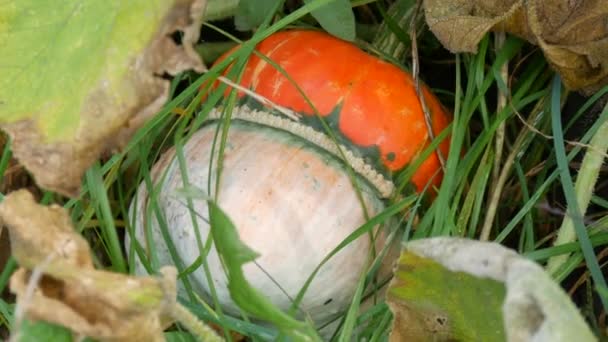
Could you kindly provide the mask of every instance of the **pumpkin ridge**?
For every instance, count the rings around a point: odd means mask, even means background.
[[[392,179],[393,175],[405,169],[409,162],[401,168],[397,170],[391,170],[387,168],[382,159],[382,155],[379,146],[375,145],[366,146],[354,143],[349,137],[340,130],[340,118],[343,103],[338,103],[336,107],[326,116],[308,115],[295,112],[299,117],[297,122],[312,127],[315,131],[325,134],[325,128],[318,119],[323,119],[332,130],[339,144],[346,146],[357,157],[363,159],[365,163],[371,165],[384,177],[388,179]],[[237,106],[246,106],[252,110],[268,113],[272,115],[285,115],[284,113],[274,110],[250,95],[245,95],[237,101]]]
[[[259,110],[253,109],[245,105],[241,105],[234,108],[232,112],[231,119],[241,120],[268,126],[274,128],[285,131],[306,140],[342,160],[342,157],[339,150],[343,151],[345,162],[351,166],[353,170],[361,176],[373,186],[379,193],[382,198],[388,198],[393,194],[395,187],[393,182],[378,171],[363,158],[359,157],[350,148],[339,142],[337,147],[335,142],[323,133],[317,131],[308,125],[275,115]],[[208,115],[208,120],[217,120],[222,118],[222,114],[223,108],[219,107],[211,110]]]
[[[322,119],[332,131],[337,140],[340,145],[348,146],[349,150],[357,156],[373,167],[386,178],[390,178],[393,172],[386,167],[383,163],[380,148],[376,145],[362,146],[351,141],[350,137],[344,134],[340,128],[340,123],[343,103],[338,103],[334,109],[327,115],[320,118],[316,116],[301,115],[299,121],[321,133],[325,133],[325,127],[321,124],[320,119]]]

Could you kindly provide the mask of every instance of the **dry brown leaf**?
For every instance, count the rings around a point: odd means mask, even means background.
[[[426,19],[430,29],[448,50],[455,52],[476,52],[478,43],[488,31],[505,31],[525,39],[541,48],[550,64],[559,72],[566,86],[573,90],[578,90],[585,94],[593,93],[608,83],[608,1],[602,0],[475,0],[424,0]]]
[[[13,274],[10,284],[11,291],[17,295],[17,306],[23,306],[29,319],[41,320],[66,326],[75,332],[104,341],[163,341],[163,331],[172,321],[170,314],[176,299],[176,270],[172,267],[163,269],[163,278],[131,276],[94,269],[88,245],[81,235],[74,231],[67,211],[57,205],[43,206],[36,203],[32,195],[24,189],[8,194],[0,205],[0,218],[9,232],[14,256],[21,267]],[[33,293],[29,294],[27,290],[33,270],[42,271],[42,276]]]
[[[125,5],[98,0],[84,2],[69,0],[59,3],[50,12],[47,7],[34,5],[31,0],[18,0],[3,15],[4,22],[0,26],[0,40],[6,49],[1,51],[0,64],[6,66],[0,85],[0,125],[13,139],[13,151],[17,159],[33,174],[39,186],[69,196],[78,196],[82,177],[86,169],[102,155],[114,152],[124,146],[136,129],[157,113],[167,100],[170,82],[161,76],[165,73],[173,74],[191,69],[201,72],[206,69],[192,45],[198,38],[206,0],[166,0],[153,2],[135,1]],[[181,45],[175,44],[170,35],[178,30],[184,32]],[[23,28],[42,25],[46,30],[34,30],[35,36]]]

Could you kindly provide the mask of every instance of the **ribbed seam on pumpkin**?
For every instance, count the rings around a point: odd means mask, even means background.
[[[286,131],[310,142],[332,154],[342,160],[340,150],[342,151],[347,163],[353,168],[353,170],[366,179],[379,192],[381,197],[388,198],[393,194],[395,187],[392,181],[387,179],[370,165],[365,162],[362,158],[355,156],[351,150],[342,144],[337,144],[324,134],[317,131],[310,127],[292,120],[274,115],[265,112],[252,109],[246,106],[236,106],[232,113],[231,118],[268,126],[274,128]],[[214,108],[209,114],[208,118],[214,120],[221,119],[223,108]]]

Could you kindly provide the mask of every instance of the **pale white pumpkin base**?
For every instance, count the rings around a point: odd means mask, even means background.
[[[244,243],[261,255],[255,262],[244,265],[246,279],[281,309],[287,310],[307,278],[324,257],[358,227],[367,221],[349,176],[333,157],[310,147],[304,141],[286,133],[233,120],[230,127],[225,154],[218,203],[234,222]],[[323,266],[313,281],[300,306],[300,316],[309,315],[315,322],[322,323],[335,314],[348,308],[359,278],[366,268],[371,243],[366,235],[352,242]],[[185,187],[172,149],[163,155],[151,172],[156,184],[167,167],[167,177],[159,193],[158,202],[169,228],[169,233],[185,266],[192,264],[199,255],[191,214],[185,205],[186,200],[178,196],[174,190]],[[214,188],[208,190],[209,166],[216,125],[212,124],[201,128],[184,147],[190,183],[208,193],[214,194]],[[215,248],[212,247],[207,259],[218,299],[228,313],[238,316],[239,310],[230,297],[227,287],[227,280]],[[154,214],[149,223],[160,265],[173,264]],[[137,196],[136,238],[147,250],[143,220],[147,195],[146,185],[142,183]],[[375,193],[364,181],[359,183],[370,217],[380,212],[384,206]],[[207,205],[205,201],[194,201],[195,211],[205,219],[197,219],[202,240],[207,239],[209,233]],[[191,278],[205,299],[209,300],[209,284],[201,267],[192,274]],[[135,260],[138,274],[147,273],[139,261]],[[211,173],[212,184],[215,184],[216,168]],[[377,248],[382,248],[383,240],[378,238]],[[125,242],[129,248],[128,236]],[[135,207],[131,206],[131,216]]]

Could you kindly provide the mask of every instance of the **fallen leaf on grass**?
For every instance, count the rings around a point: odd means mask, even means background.
[[[175,74],[188,68],[203,72],[204,66],[192,46],[198,37],[206,0],[117,1],[96,0],[88,1],[71,0],[67,1],[10,0],[3,4],[0,16],[0,66],[2,70],[0,81],[0,126],[12,137],[14,154],[33,175],[40,186],[69,196],[78,195],[82,174],[101,154],[111,152],[125,144],[137,128],[158,111],[167,100],[170,82],[162,78],[163,73]],[[184,31],[181,47],[175,44],[170,35],[177,31]]]
[[[455,52],[476,52],[478,43],[488,31],[505,31],[525,39],[541,48],[550,64],[560,73],[566,86],[574,90],[579,90],[585,94],[592,94],[608,83],[608,8],[608,2],[600,0],[457,0],[424,0],[426,20],[431,30],[448,50]]]
[[[411,241],[405,245],[387,294],[387,301],[394,315],[390,341],[571,341],[592,341],[596,340],[575,306],[564,292],[539,265],[498,244],[457,238],[440,237]]]
[[[163,331],[172,321],[169,314],[176,299],[176,281],[177,271],[171,267],[160,269],[164,277],[137,277],[94,269],[88,244],[73,228],[68,212],[57,205],[43,206],[36,203],[32,195],[24,189],[8,194],[0,205],[0,218],[9,232],[14,256],[21,267],[11,276],[10,289],[17,297],[17,306],[23,308],[28,319],[45,321],[67,327],[77,333],[104,341],[163,341]],[[28,288],[35,272],[42,272],[38,285],[31,292]]]

